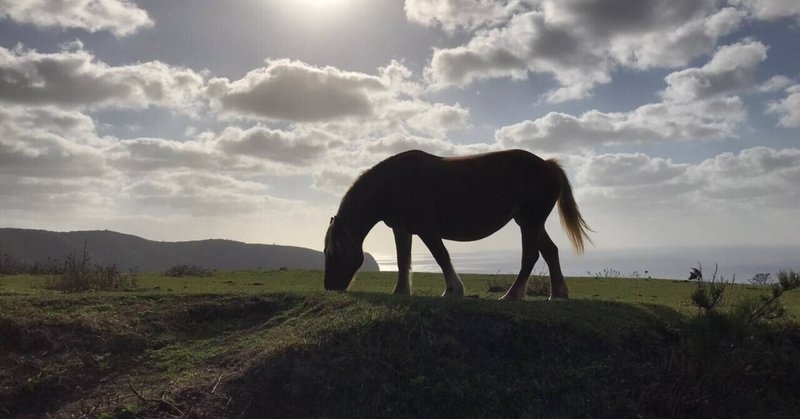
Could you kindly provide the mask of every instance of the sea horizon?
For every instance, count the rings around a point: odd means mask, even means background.
[[[769,273],[774,277],[779,270],[800,270],[800,246],[777,246],[741,245],[737,246],[712,246],[612,249],[604,250],[588,249],[584,255],[578,256],[570,250],[562,250],[560,254],[562,270],[565,276],[592,277],[596,276],[671,279],[687,279],[692,268],[696,268],[700,265],[706,277],[710,279],[716,268],[718,277],[744,284],[757,273]],[[521,250],[465,251],[450,252],[455,271],[464,274],[517,274],[520,262]],[[442,272],[433,258],[428,252],[417,252],[412,255],[412,271],[417,272]],[[373,254],[381,271],[397,271],[395,255]],[[541,256],[533,269],[533,274],[547,274],[547,268]]]

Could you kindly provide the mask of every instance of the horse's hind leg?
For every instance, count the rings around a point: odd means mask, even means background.
[[[539,252],[537,244],[540,231],[543,231],[543,227],[538,224],[535,228],[528,225],[521,224],[522,240],[522,251],[521,268],[514,282],[504,295],[499,299],[504,300],[523,300],[525,296],[529,277],[539,256]]]
[[[539,238],[539,249],[544,259],[547,264],[551,280],[551,286],[550,299],[567,299],[569,295],[568,289],[561,271],[557,247],[550,238],[546,231],[543,228]]]
[[[446,289],[441,297],[464,297],[464,287],[462,282],[456,273],[452,265],[449,254],[440,237],[422,236],[420,237],[428,248],[435,259],[441,268],[444,274],[446,283]]]
[[[397,229],[393,229],[396,246],[398,273],[398,279],[393,294],[408,295],[412,295],[411,272],[411,258],[412,236],[411,234]]]

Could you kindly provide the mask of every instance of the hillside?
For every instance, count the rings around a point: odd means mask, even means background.
[[[177,264],[197,265],[209,269],[229,270],[252,269],[278,269],[282,267],[293,269],[322,269],[324,265],[324,256],[322,252],[300,247],[274,245],[250,244],[228,240],[209,240],[178,242],[157,242],[130,235],[109,231],[54,232],[41,230],[0,228],[0,254],[7,254],[29,262],[45,262],[49,259],[63,260],[66,254],[81,254],[85,242],[92,259],[96,262],[107,264],[115,263],[124,270],[135,268],[146,272],[163,271]],[[379,271],[378,265],[371,255],[365,254],[363,271]]]
[[[0,350],[14,355],[0,359],[0,413],[22,418],[69,417],[142,418],[146,417],[253,418],[451,417],[792,417],[800,408],[797,397],[800,335],[794,326],[739,334],[720,319],[713,323],[698,321],[663,306],[585,300],[509,302],[468,299],[453,301],[432,297],[400,298],[380,294],[307,292],[252,295],[184,295],[169,292],[108,295],[0,295]]]

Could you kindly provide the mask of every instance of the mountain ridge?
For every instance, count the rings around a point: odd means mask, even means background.
[[[107,230],[98,230],[59,232],[45,230],[13,228],[0,228],[0,254],[7,254],[27,262],[46,262],[50,260],[62,260],[70,253],[81,255],[85,246],[94,263],[115,264],[123,270],[138,269],[145,272],[160,272],[178,264],[197,265],[207,269],[229,270],[252,269],[277,269],[285,267],[291,269],[324,269],[324,254],[320,251],[296,246],[257,244],[252,244],[226,239],[210,239],[174,242],[149,240],[135,235]],[[379,271],[378,264],[370,254],[366,253],[362,271]]]

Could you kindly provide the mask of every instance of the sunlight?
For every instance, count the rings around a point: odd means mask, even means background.
[[[307,11],[316,13],[329,12],[333,12],[341,9],[349,3],[349,0],[297,0],[296,3],[297,7]],[[313,16],[316,18],[323,18],[326,16]]]

